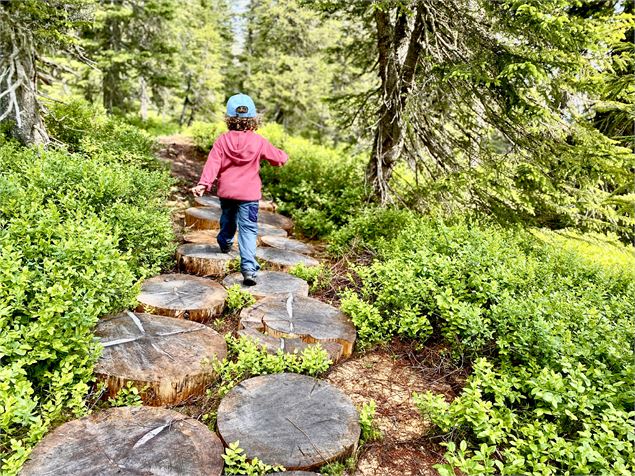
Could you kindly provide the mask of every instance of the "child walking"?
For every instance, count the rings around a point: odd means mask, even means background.
[[[220,136],[214,143],[197,186],[190,189],[195,196],[202,196],[217,180],[217,194],[220,199],[222,212],[220,222],[220,230],[217,236],[217,242],[222,252],[227,253],[231,251],[237,227],[239,232],[238,241],[241,260],[241,271],[244,279],[243,284],[252,286],[258,283],[256,274],[260,267],[255,258],[257,235],[258,206],[261,197],[260,160],[265,160],[274,166],[282,166],[288,159],[287,154],[274,146],[264,138],[254,132],[258,126],[258,122],[255,104],[249,96],[244,94],[237,94],[228,99],[225,119],[229,131]]]

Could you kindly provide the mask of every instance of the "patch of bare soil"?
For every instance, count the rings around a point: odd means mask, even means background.
[[[428,350],[418,353],[408,346],[395,342],[391,346],[391,350],[381,349],[358,355],[332,369],[326,379],[347,394],[358,407],[371,399],[375,400],[377,407],[375,421],[382,433],[382,440],[364,445],[360,451],[355,476],[429,475],[438,474],[431,466],[443,462],[443,448],[427,436],[429,426],[422,418],[412,398],[414,392],[431,391],[444,394],[448,400],[453,399],[460,388],[465,375],[465,369],[452,369],[450,362],[444,359],[442,349]]]

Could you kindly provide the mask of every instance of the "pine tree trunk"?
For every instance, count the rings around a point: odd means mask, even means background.
[[[140,76],[139,82],[140,96],[140,116],[141,120],[145,122],[148,118],[149,98],[147,92],[147,84],[144,77]]]
[[[36,57],[30,32],[21,29],[3,17],[0,35],[0,121],[6,121],[10,124],[9,129],[10,134],[24,144],[45,144],[50,141],[40,113],[40,106],[37,96],[37,80]]]

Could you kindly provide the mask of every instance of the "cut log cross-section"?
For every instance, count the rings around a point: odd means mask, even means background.
[[[314,469],[330,461],[348,456],[356,447],[360,435],[359,416],[350,399],[338,389],[327,383],[304,375],[285,373],[252,378],[244,381],[227,394],[219,406],[217,416],[218,431],[225,444],[238,440],[248,459],[257,458],[270,465],[281,465],[290,470]]]
[[[313,298],[289,296],[285,297],[276,297],[266,298],[241,311],[241,326],[258,329],[262,328],[265,334],[278,338],[298,338],[307,343],[336,343],[342,346],[342,357],[351,356],[356,338],[355,327],[345,315],[336,308]]]
[[[313,258],[291,251],[268,247],[265,247],[256,249],[256,257],[268,263],[272,269],[283,271],[289,271],[295,266],[299,264],[309,267],[318,266],[319,262]]]
[[[297,253],[310,255],[314,253],[315,251],[314,247],[307,243],[290,238],[279,236],[264,236],[260,239],[262,243],[267,246]]]
[[[204,276],[223,277],[229,272],[231,263],[233,259],[237,258],[238,254],[233,251],[229,253],[223,253],[218,245],[204,244],[186,244],[179,247],[176,254],[177,260],[177,265],[179,270],[200,276]]]
[[[192,207],[184,211],[185,223],[185,227],[188,228],[198,230],[206,230],[210,229],[214,230],[220,228],[220,222],[221,212],[220,208],[210,207]]]
[[[277,296],[284,297],[288,296],[290,293],[296,296],[308,297],[309,286],[307,282],[290,274],[276,271],[263,271],[258,273],[257,285],[251,286],[245,286],[242,284],[243,278],[241,273],[235,273],[228,276],[223,280],[222,284],[227,288],[237,284],[244,290],[252,294],[256,299],[260,299]]]
[[[179,318],[188,318],[195,321],[205,321],[220,314],[223,310],[227,296],[227,292],[222,285],[201,277],[179,274],[166,274],[147,279],[142,285],[140,294],[137,299],[139,303],[137,311]]]
[[[84,476],[126,474],[166,476],[194,475],[203,474],[213,476],[220,476],[223,468],[223,446],[219,438],[203,424],[175,411],[152,407],[124,407],[110,409],[61,425],[48,435],[37,445],[19,474],[23,476]]]
[[[196,197],[194,200],[196,206],[205,207],[221,208],[220,200],[217,196],[205,195],[200,197]],[[274,212],[276,208],[275,204],[271,201],[263,200],[259,200],[259,209],[265,211]]]
[[[95,368],[96,376],[107,384],[107,396],[114,397],[120,389],[130,382],[138,389],[145,404],[152,405],[171,405],[183,402],[192,396],[202,395],[215,377],[209,365],[202,364],[203,359],[223,359],[227,353],[224,337],[205,325],[185,320],[128,311],[117,315],[104,318],[98,322],[95,332],[104,348]]]

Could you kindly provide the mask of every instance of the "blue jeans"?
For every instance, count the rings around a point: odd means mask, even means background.
[[[222,249],[232,245],[237,228],[238,226],[239,234],[238,239],[240,255],[241,273],[248,274],[258,271],[260,267],[255,258],[258,226],[257,222],[259,201],[244,201],[220,198],[222,212],[220,220],[220,230],[217,236],[217,242]]]

